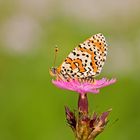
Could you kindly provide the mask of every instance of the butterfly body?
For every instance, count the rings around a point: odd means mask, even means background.
[[[60,66],[56,68],[52,68],[51,71],[52,75],[56,76],[59,80],[59,78],[65,80],[74,79],[78,78],[79,79],[98,76],[97,75],[101,72],[103,66],[106,59],[107,52],[108,46],[106,42],[105,37],[100,33],[95,35],[94,35],[82,43],[81,43],[67,56],[65,60]]]

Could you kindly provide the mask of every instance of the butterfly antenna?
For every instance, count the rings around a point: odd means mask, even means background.
[[[54,60],[54,67],[55,67],[57,55],[58,51],[58,47],[56,45],[55,49]]]

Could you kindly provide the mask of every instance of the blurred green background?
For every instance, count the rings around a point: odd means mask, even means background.
[[[74,47],[92,35],[100,32],[104,34],[109,45],[107,60],[101,74],[98,78],[105,77],[111,78],[113,77],[117,78],[117,83],[101,90],[100,94],[96,95],[89,95],[90,113],[96,111],[100,113],[112,107],[113,110],[110,116],[110,121],[104,132],[97,137],[97,140],[136,140],[140,139],[139,133],[140,129],[140,73],[140,7],[139,9],[140,1],[138,0],[126,0],[122,1],[108,0],[104,1],[82,0],[73,0],[69,1],[61,0],[60,1],[54,0],[0,0],[0,140],[73,140],[74,138],[73,133],[66,123],[64,109],[64,105],[66,105],[73,109],[77,108],[77,94],[73,92],[62,90],[55,87],[51,82],[51,78],[48,71],[53,65],[54,57],[54,49],[57,44],[59,51],[56,64],[59,65]],[[120,119],[116,123],[112,124],[116,119]]]

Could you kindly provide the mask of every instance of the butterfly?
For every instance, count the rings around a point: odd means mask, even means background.
[[[86,40],[82,43],[81,43],[76,47],[73,50],[66,58],[59,67],[54,68],[56,67],[51,68],[50,73],[52,76],[56,76],[57,79],[67,80],[72,79],[93,78],[100,74],[101,71],[103,66],[106,59],[108,46],[106,42],[105,37],[100,33],[99,33],[92,36]]]

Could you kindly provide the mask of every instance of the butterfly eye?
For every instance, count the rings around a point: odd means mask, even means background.
[[[56,74],[56,68],[51,68],[52,73],[55,74]]]
[[[54,67],[50,69],[49,72],[51,76],[55,76],[57,74],[56,71],[56,67],[55,69]]]

